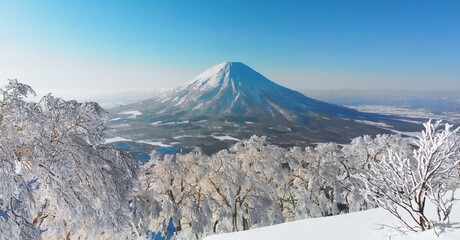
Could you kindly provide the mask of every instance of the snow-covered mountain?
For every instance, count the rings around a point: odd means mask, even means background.
[[[287,121],[295,123],[305,123],[320,112],[335,115],[341,114],[348,115],[356,115],[360,113],[353,110],[319,101],[309,98],[300,93],[279,85],[273,82],[241,62],[225,62],[211,67],[199,75],[193,80],[180,87],[151,100],[141,103],[145,110],[154,112],[158,115],[164,115],[173,116],[177,119],[187,119],[200,118],[204,116],[213,117],[233,117],[252,119],[271,119],[275,121]]]
[[[281,146],[304,145],[325,141],[348,142],[351,138],[365,134],[390,133],[389,129],[384,129],[380,126],[389,127],[393,126],[402,127],[406,130],[418,126],[393,120],[389,117],[360,112],[352,109],[312,99],[298,92],[279,85],[242,63],[236,62],[226,62],[213,66],[182,86],[148,100],[118,108],[111,112],[112,124],[115,129],[114,135],[138,141],[161,142],[168,145],[188,148],[199,146],[209,153],[228,147],[235,140],[247,138],[253,135],[266,135],[273,142]],[[141,113],[136,117],[130,117],[123,113],[135,111]]]

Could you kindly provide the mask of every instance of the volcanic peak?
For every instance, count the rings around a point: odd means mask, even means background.
[[[190,87],[195,90],[200,89],[205,89],[214,88],[220,86],[227,86],[230,84],[234,89],[236,85],[238,88],[242,86],[262,88],[271,86],[275,85],[279,86],[262,75],[249,67],[243,63],[239,62],[225,62],[223,63],[217,64],[204,71],[193,80],[185,84],[182,88],[188,88]]]

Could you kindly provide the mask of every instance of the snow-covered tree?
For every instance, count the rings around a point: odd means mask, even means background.
[[[138,163],[135,159],[126,156],[103,144],[103,136],[106,128],[104,112],[95,102],[79,103],[75,101],[67,101],[47,95],[39,103],[25,101],[24,98],[29,94],[35,94],[31,88],[14,80],[10,80],[9,84],[1,88],[0,118],[0,209],[5,217],[0,217],[0,228],[4,239],[70,239],[85,238],[96,239],[131,238],[131,217],[128,207],[128,202],[133,186],[137,181]]]
[[[341,149],[342,155],[342,164],[346,172],[346,179],[349,184],[346,188],[350,190],[346,200],[349,212],[354,212],[376,207],[375,203],[367,200],[360,190],[366,187],[362,181],[351,176],[365,172],[371,167],[371,163],[382,161],[386,154],[389,150],[396,151],[405,156],[409,155],[412,149],[409,144],[409,140],[404,138],[400,135],[380,134],[374,137],[367,135],[353,139],[350,144],[344,145]]]
[[[258,137],[254,136],[249,139],[235,144],[230,150],[230,153],[225,151],[213,156],[213,169],[212,176],[209,180],[216,191],[213,194],[214,198],[221,202],[225,203],[223,210],[219,215],[228,216],[231,222],[223,222],[216,226],[225,230],[237,231],[284,222],[284,218],[278,200],[278,191],[281,184],[284,180],[285,175],[289,173],[289,169],[283,166],[286,162],[284,154],[284,149],[267,143],[266,137]]]
[[[334,143],[326,143],[324,144],[319,144],[314,148],[308,147],[303,150],[299,147],[291,149],[289,156],[292,160],[288,163],[293,170],[290,176],[290,189],[291,203],[295,205],[295,219],[302,219],[308,217],[319,217],[366,209],[366,202],[358,190],[360,187],[356,180],[350,177],[350,174],[355,171],[356,167],[354,165],[350,165],[347,156],[344,152],[342,147]]]
[[[208,157],[202,153],[199,149],[196,149],[188,154],[166,155],[163,158],[153,153],[151,161],[144,165],[141,177],[141,184],[139,188],[133,196],[132,205],[134,209],[134,217],[136,226],[144,231],[149,230],[162,235],[168,238],[170,224],[174,224],[178,236],[188,239],[200,237],[205,231],[204,227],[210,225],[210,212],[206,200],[209,200],[204,188],[205,175],[207,166],[205,164]]]
[[[458,130],[446,123],[444,130],[439,130],[441,122],[425,124],[426,129],[413,148],[399,135],[378,135],[374,138],[367,136],[356,138],[348,145],[343,146],[333,143],[325,143],[312,147],[287,149],[270,144],[265,137],[254,136],[235,144],[232,148],[207,156],[197,148],[190,153],[162,156],[152,153],[152,160],[141,167],[135,159],[120,153],[103,144],[104,133],[107,129],[105,111],[95,103],[82,103],[67,101],[48,95],[36,103],[23,100],[29,94],[35,94],[30,87],[13,80],[0,89],[0,226],[2,237],[13,239],[114,239],[150,238],[153,232],[169,237],[171,226],[176,228],[175,237],[181,239],[200,239],[211,234],[244,230],[309,217],[319,217],[366,209],[370,200],[387,209],[402,220],[412,229],[411,220],[422,229],[431,228],[435,223],[448,221],[453,199],[445,194],[455,187],[459,178],[459,161]],[[438,207],[436,222],[424,212],[425,201],[433,201]],[[364,194],[358,190],[366,187]]]
[[[176,237],[187,239],[200,239],[205,236],[213,233],[237,231],[283,222],[284,218],[278,200],[278,192],[284,177],[290,172],[288,168],[283,167],[285,149],[267,143],[265,137],[253,137],[234,145],[230,151],[224,150],[210,157],[204,155],[199,151],[193,151],[188,154],[167,155],[162,158],[157,158],[144,166],[140,188],[134,196],[133,201],[136,222],[136,226],[144,226],[155,232],[161,232],[167,235],[168,223],[172,222],[176,228]],[[155,206],[148,209],[142,210],[149,206]]]
[[[419,230],[423,231],[432,228],[436,223],[448,221],[453,202],[453,195],[447,196],[449,190],[453,190],[453,184],[458,183],[459,178],[457,170],[460,162],[459,139],[457,135],[459,128],[453,130],[451,125],[446,123],[442,129],[440,120],[432,124],[431,120],[424,124],[425,129],[415,143],[415,148],[412,153],[395,148],[390,148],[378,159],[374,158],[369,163],[369,169],[356,175],[356,177],[363,181],[366,187],[364,193],[370,200],[375,202],[395,216],[408,228],[415,231]],[[432,216],[424,210],[427,200],[432,202],[438,207],[437,216]]]
[[[373,138],[367,134],[363,136],[354,138],[351,143],[343,146],[342,151],[344,155],[346,165],[349,166],[350,174],[356,173],[360,171],[366,171],[369,167],[369,163],[381,161],[389,149],[399,152],[402,154],[409,154],[411,151],[409,141],[398,134],[398,135],[379,134]]]

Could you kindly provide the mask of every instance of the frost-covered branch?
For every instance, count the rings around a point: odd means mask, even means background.
[[[431,228],[437,223],[443,223],[449,220],[449,216],[454,199],[445,195],[454,188],[454,184],[458,184],[459,147],[457,134],[460,128],[452,129],[452,125],[446,123],[441,130],[441,121],[431,122],[431,120],[424,124],[425,129],[414,143],[416,147],[411,154],[407,155],[407,152],[396,149],[390,148],[381,161],[369,161],[369,170],[354,175],[364,183],[366,187],[363,192],[368,198],[387,210],[394,215],[411,230],[419,230],[423,231]],[[425,211],[426,201],[432,201],[438,208],[436,220]],[[401,210],[407,213],[401,215]]]

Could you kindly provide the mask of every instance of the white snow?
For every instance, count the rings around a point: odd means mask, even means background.
[[[137,110],[133,110],[131,111],[127,111],[119,113],[119,114],[124,115],[132,115],[127,118],[135,118],[140,115],[142,115],[142,112],[141,112]]]
[[[171,147],[171,145],[164,144],[160,141],[152,141],[140,140],[135,142],[147,144],[154,146],[165,147]]]
[[[193,110],[200,109],[204,104],[205,103],[201,103],[197,105],[193,108]]]
[[[425,118],[434,117],[434,115],[428,111],[424,109],[406,108],[381,105],[362,105],[360,106],[347,106],[347,107],[355,109],[359,111],[366,112],[374,113],[378,113],[386,115],[394,115],[414,118],[417,117]]]
[[[460,123],[460,113],[442,112],[444,113],[433,113],[425,109],[419,108],[417,109],[413,108],[397,107],[381,105],[364,105],[360,106],[347,106],[347,107],[355,109],[359,111],[373,113],[377,113],[386,115],[406,117],[410,118],[435,119],[444,119],[450,122]],[[424,120],[420,121],[412,121],[408,119],[402,118],[398,118],[398,120],[410,122],[419,124],[424,122]]]
[[[116,142],[124,141],[127,142],[133,142],[142,143],[154,146],[165,147],[171,147],[171,145],[164,144],[160,141],[156,141],[138,140],[134,141],[134,140],[129,139],[117,136],[118,137],[106,138],[105,140],[105,144]]]
[[[240,98],[240,93],[237,93],[237,96],[235,97],[230,105],[231,106],[227,109],[231,110],[238,102],[239,96]]]
[[[191,137],[198,138],[205,138],[208,136],[202,135],[198,134],[200,135],[181,135],[173,137],[173,139],[180,140],[178,139],[189,138],[193,138]]]
[[[119,117],[111,119],[108,121],[116,121],[122,119]]]
[[[417,139],[417,137],[421,136],[421,133],[419,132],[405,132],[391,129],[387,129],[387,130],[391,130],[393,132],[397,134],[405,135],[415,139]]]
[[[211,67],[203,72],[199,75],[192,81],[188,83],[184,84],[186,85],[190,85],[195,83],[199,83],[200,84],[195,84],[195,90],[202,86],[206,83],[206,87],[209,88],[215,87],[219,85],[219,82],[222,77],[225,73],[225,69],[229,67],[229,63],[225,62],[223,63],[217,64]]]
[[[179,102],[178,102],[174,105],[177,106],[183,103],[186,99],[185,97],[182,97]]]
[[[188,124],[190,121],[185,120],[187,121],[175,122],[163,122],[165,123],[161,122],[162,121],[151,123],[154,125],[175,125],[184,124]]]
[[[390,128],[393,127],[385,123],[381,122],[376,122],[365,120],[355,120],[355,122],[357,122],[365,124],[374,126],[388,128]]]
[[[254,239],[273,240],[287,239],[344,240],[456,240],[460,239],[460,203],[458,202],[454,206],[451,215],[451,224],[446,226],[444,230],[437,229],[437,233],[441,235],[437,237],[434,229],[419,233],[395,230],[395,227],[401,226],[393,215],[381,208],[329,217],[309,219],[292,222],[240,232],[209,236],[204,240],[250,240]],[[460,191],[456,191],[456,199],[460,198]],[[433,207],[431,204],[427,206]]]
[[[119,124],[111,125],[112,128],[122,128],[131,127],[131,125],[126,123],[123,123]]]
[[[232,137],[233,136],[225,135],[219,136],[215,135],[211,135],[212,137],[216,139],[224,141],[222,140],[238,141],[240,141],[240,139]]]
[[[187,138],[194,137],[191,135],[181,135],[173,137],[173,138],[177,140],[178,139]]]
[[[120,137],[116,136],[118,137],[106,138],[105,140],[105,144],[116,142],[125,141],[132,141],[132,140],[121,137]]]
[[[22,163],[20,161],[16,161],[14,162],[15,164],[15,173],[19,175],[22,175]]]

